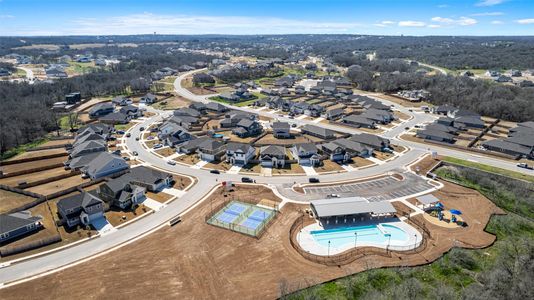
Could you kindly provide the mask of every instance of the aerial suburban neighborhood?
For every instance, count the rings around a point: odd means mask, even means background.
[[[71,7],[28,0],[42,11],[42,20],[20,23],[25,5],[0,0],[0,19],[7,29],[0,28],[0,299],[532,299],[534,241],[534,59],[533,17],[516,10],[534,11],[530,2],[479,0],[432,4],[425,1],[387,4],[397,18],[369,3],[311,1],[305,10],[298,1],[285,1],[282,8],[273,3],[207,2],[202,17],[193,12],[202,5],[187,1],[178,13],[176,4],[133,1],[130,16],[113,2],[102,12],[76,2]],[[300,12],[303,19],[287,18],[287,11]],[[72,21],[60,20],[58,13],[72,14]]]

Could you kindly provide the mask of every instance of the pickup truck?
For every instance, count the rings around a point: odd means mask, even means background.
[[[530,169],[530,170],[534,169],[534,166],[531,166],[526,163],[521,163],[517,164],[517,167],[526,169]]]

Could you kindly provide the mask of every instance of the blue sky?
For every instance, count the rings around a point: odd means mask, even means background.
[[[91,1],[75,0],[0,0],[0,36],[61,35],[93,35],[161,33],[166,34],[262,34],[317,33],[403,35],[534,35],[534,0],[461,0],[445,1],[423,0],[329,0],[325,1],[309,0],[217,0],[143,0],[95,0]]]

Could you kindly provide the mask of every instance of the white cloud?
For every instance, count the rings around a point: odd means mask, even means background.
[[[506,1],[504,0],[482,0],[475,4],[477,6],[492,6],[500,4]]]
[[[441,23],[441,24],[450,26],[454,25],[467,26],[474,25],[478,23],[476,19],[465,17],[460,17],[459,19],[455,19],[439,17],[433,17],[431,20],[435,22]]]
[[[524,19],[516,20],[517,23],[522,24],[534,24],[534,18],[530,18],[532,19]]]
[[[504,24],[504,22],[499,20],[498,20],[491,21],[491,24],[496,25],[500,25]]]
[[[395,24],[395,22],[387,20],[383,21],[382,21],[378,23],[373,24],[374,26],[381,27],[389,27],[387,26]]]
[[[451,7],[449,5],[445,4],[441,4],[436,6],[439,8],[446,8]]]
[[[400,21],[399,23],[398,21],[398,26],[403,27],[422,27],[426,26],[426,24],[425,22],[417,21]]]
[[[426,27],[433,28],[439,28],[443,26],[436,24],[431,24]]]
[[[8,15],[6,14],[4,15],[0,15],[0,19],[11,19],[16,18],[12,15]],[[1,3],[1,0],[0,1]]]
[[[502,12],[482,12],[484,13],[479,13],[471,14],[471,16],[500,16],[505,14]]]
[[[158,15],[150,13],[128,15],[103,18],[79,18],[72,21],[74,23],[65,34],[99,35],[103,33],[112,34],[139,34],[155,32],[165,34],[265,34],[304,33],[353,33],[367,26],[359,23],[345,22],[334,22],[306,21],[277,18],[262,18],[243,16],[200,16],[178,15]],[[380,23],[387,25],[391,23]]]

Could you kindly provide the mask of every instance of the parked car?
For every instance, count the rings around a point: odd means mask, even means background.
[[[134,156],[138,156],[138,152],[137,151],[133,151],[132,153]]]
[[[138,141],[141,139],[138,137],[136,137],[135,140]]]
[[[335,194],[331,193],[333,194],[329,194],[328,193],[327,198],[338,198],[341,196],[339,194]]]
[[[530,166],[526,163],[520,163],[516,165],[518,166],[517,167],[528,169],[534,169],[534,166]]]
[[[252,183],[254,182],[251,178],[247,177],[242,177],[241,181],[244,183]]]
[[[309,183],[318,183],[321,181],[317,178],[309,178]]]
[[[167,164],[175,166],[173,165],[176,165],[176,162],[173,160],[169,160],[168,159]]]
[[[209,173],[216,174],[220,174],[220,171],[215,169],[213,169],[209,171],[211,172]]]
[[[147,140],[153,140],[156,138],[154,136],[151,136],[147,137]]]
[[[410,129],[410,127],[406,127],[403,129],[408,130]]]
[[[161,144],[155,144],[153,148],[156,149],[162,148],[164,146]]]
[[[130,159],[130,158],[126,156],[122,158],[126,161],[129,161]]]
[[[140,131],[144,131],[145,129],[145,127],[140,127]]]
[[[292,123],[291,126],[293,128],[297,127],[297,124],[296,123]]]
[[[127,133],[126,136],[127,138],[131,137],[131,133]]]
[[[421,128],[421,126],[419,125],[414,125],[414,128]]]
[[[117,130],[117,134],[123,134],[126,132],[123,130]]]

